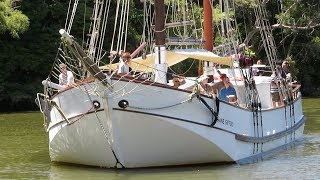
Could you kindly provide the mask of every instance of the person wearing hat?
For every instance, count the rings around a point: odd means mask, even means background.
[[[62,63],[59,66],[61,72],[59,76],[59,85],[66,86],[70,85],[74,83],[74,77],[72,72],[67,70],[67,68],[66,64]]]
[[[203,75],[202,74],[198,80],[200,81],[197,87],[200,92],[200,93],[205,94],[210,94],[211,88],[208,84],[209,76],[208,76],[204,74]]]
[[[122,75],[129,75],[130,73],[130,69],[129,65],[131,58],[131,57],[130,53],[126,52],[122,53],[121,56],[118,70],[117,74]]]

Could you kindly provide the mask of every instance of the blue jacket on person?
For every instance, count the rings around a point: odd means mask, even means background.
[[[229,98],[227,96],[231,95],[235,95],[236,99],[237,97],[236,90],[231,86],[227,87],[229,88],[224,87],[220,90],[218,98],[221,100],[228,102],[229,102]]]

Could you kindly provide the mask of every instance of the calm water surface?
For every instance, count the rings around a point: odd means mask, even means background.
[[[36,112],[5,114],[0,114],[0,179],[114,179],[118,180],[153,179],[234,179],[320,179],[320,99],[306,98],[303,102],[304,111],[307,118],[304,139],[296,145],[278,153],[272,155],[257,163],[242,165],[231,164],[227,165],[216,165],[179,167],[169,168],[158,168],[122,170],[106,169],[67,165],[56,164],[50,162],[48,151],[48,137],[42,126],[43,120],[41,113]]]

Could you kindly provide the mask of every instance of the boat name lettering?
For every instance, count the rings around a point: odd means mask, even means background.
[[[233,127],[233,123],[234,125],[233,121],[227,120],[228,119],[219,118],[218,121],[219,122],[223,124],[228,126]]]

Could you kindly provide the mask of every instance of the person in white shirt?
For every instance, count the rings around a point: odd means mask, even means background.
[[[122,75],[130,75],[130,70],[129,65],[131,58],[131,57],[130,53],[126,52],[122,54],[121,55],[121,59],[119,65],[119,66],[117,74]]]
[[[61,73],[60,72],[59,79],[59,85],[66,86],[74,84],[74,77],[72,72],[67,70],[67,68],[66,64],[63,63],[59,65]]]

